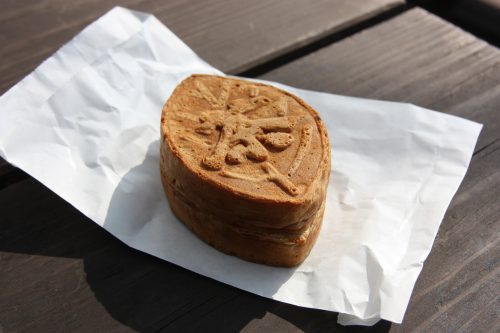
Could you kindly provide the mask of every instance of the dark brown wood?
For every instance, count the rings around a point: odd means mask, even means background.
[[[316,1],[314,5],[305,0],[254,2],[240,0],[228,1],[224,0],[192,1],[114,0],[75,0],[69,4],[63,0],[30,0],[21,5],[17,2],[2,4],[2,10],[0,14],[0,58],[0,93],[4,91],[30,72],[41,62],[93,20],[100,16],[116,5],[153,13],[202,57],[207,61],[225,72],[235,73],[284,53],[296,47],[313,41],[385,11],[395,6],[403,4],[403,0],[376,0],[365,3],[344,0],[324,1]]]
[[[307,332],[357,332],[352,328],[344,328],[335,324],[337,315],[331,312],[306,309],[266,299],[217,282],[129,248],[103,230],[39,183],[30,178],[0,191],[0,264],[0,327],[6,332],[104,332],[108,331],[173,332],[232,332],[245,331],[276,332],[281,328],[284,332],[291,328]],[[390,325],[386,322],[381,322],[369,332],[387,332]]]
[[[497,117],[500,101],[500,53],[498,49],[420,9],[414,9],[395,18],[357,35],[269,73],[262,77],[304,88],[360,97],[407,102],[456,115],[485,124],[476,151],[497,139],[500,132],[500,122]]]
[[[125,247],[40,184],[2,163],[0,167],[10,173],[0,178],[4,182],[0,194],[0,260],[2,264],[0,278],[0,331],[130,331],[206,331],[233,332],[244,328],[247,323],[272,311],[301,328],[319,328],[335,324],[336,315],[328,312],[305,310],[264,299],[215,282]],[[135,9],[152,12],[208,61],[226,71],[233,72],[245,69],[344,28],[401,4],[402,0],[379,0],[363,5],[341,0],[317,3],[311,7],[308,1],[276,1],[265,4],[239,1],[180,2],[162,2],[125,0],[119,4]],[[41,62],[86,25],[112,7],[119,1],[76,0],[70,3],[60,0],[25,1],[21,7],[17,1],[3,1],[0,16],[0,58],[0,92],[4,91],[31,71]]]
[[[155,15],[209,63],[228,73],[236,73],[283,54],[293,49],[320,39],[327,35],[343,30],[363,20],[385,12],[392,8],[403,5],[403,0],[376,0],[365,3],[342,0],[327,0],[316,1],[313,7],[308,0],[280,0],[267,2],[235,0],[182,1],[126,0],[76,0],[69,3],[63,0],[2,1],[0,16],[0,95],[32,71],[43,61],[92,21],[117,5],[151,13]],[[3,167],[0,171],[0,176],[14,170]]]
[[[500,103],[500,51],[453,26],[419,9],[414,9],[397,17],[269,73],[263,77],[305,88],[364,97],[410,102],[484,123],[484,128],[468,173],[450,207],[442,224],[432,252],[428,259],[412,296],[411,303],[402,326],[394,325],[391,331],[455,332],[463,326],[472,327],[474,332],[490,332],[492,327],[499,327],[498,290],[500,286],[498,267],[500,252],[498,241],[500,214],[498,199],[500,195],[500,117],[498,110]],[[495,320],[486,320],[496,316]]]
[[[474,325],[474,332],[491,332],[488,325],[495,325],[495,321],[482,322],[475,316],[491,305],[499,314],[497,291],[500,287],[498,264],[500,260],[500,248],[498,238],[500,230],[500,213],[498,202],[500,195],[500,175],[497,170],[500,163],[500,141],[498,140],[474,156],[469,171],[451,205],[443,222],[431,253],[415,288],[405,320],[403,328],[415,328],[431,332],[456,332],[465,324]]]
[[[500,0],[452,0],[440,1],[424,0],[416,1],[416,3],[422,4],[426,8],[447,20],[451,21],[478,36],[490,42],[498,47],[500,46]]]
[[[274,332],[279,331],[330,332],[409,332],[417,330],[428,332],[493,332],[499,330],[498,269],[499,251],[497,238],[500,216],[496,198],[500,197],[500,150],[498,104],[499,100],[498,50],[421,10],[414,10],[371,28],[267,74],[265,78],[307,88],[359,96],[411,102],[486,123],[469,171],[444,220],[431,254],[418,281],[403,326],[382,322],[370,329],[346,328],[336,325],[336,313],[305,309],[265,299],[230,287],[128,248],[33,179],[8,184],[0,193],[0,332],[108,331],[213,332]],[[40,11],[55,5],[56,19],[68,11],[66,33],[36,37],[61,44],[79,29],[73,23],[87,16],[84,25],[105,6],[112,6],[110,1],[78,1],[72,6],[61,0],[57,3],[52,1],[35,2]],[[0,12],[0,20],[8,15],[33,15],[33,7],[16,9],[14,0],[4,3],[8,10]],[[167,6],[173,18],[176,11],[183,14],[184,6],[136,1],[135,6]],[[293,46],[299,40],[284,36],[283,41]],[[0,24],[0,41],[14,31],[4,35]],[[207,43],[199,34],[200,49]],[[38,55],[40,61],[53,51]]]

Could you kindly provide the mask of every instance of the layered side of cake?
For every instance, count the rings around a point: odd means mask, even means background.
[[[196,75],[184,80],[176,89],[165,105],[162,115],[161,162],[162,181],[172,210],[181,221],[203,240],[221,251],[255,262],[281,266],[294,266],[303,261],[313,246],[320,229],[330,168],[330,149],[326,131],[317,113],[300,99],[277,88],[247,81],[214,76]]]

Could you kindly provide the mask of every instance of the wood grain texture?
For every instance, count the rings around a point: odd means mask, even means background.
[[[500,140],[496,142],[474,156],[469,171],[451,205],[442,224],[432,250],[416,286],[404,321],[403,332],[409,328],[432,332],[456,332],[466,324],[475,326],[474,332],[491,332],[489,327],[494,321],[482,322],[475,316],[489,306],[493,306],[498,303],[498,290],[500,286],[498,263],[500,259],[500,247],[498,237],[500,230],[500,212],[498,208],[498,199],[500,195],[500,173],[498,169],[500,162]]]
[[[428,1],[428,6],[433,8],[440,15],[450,20],[483,37],[492,42],[495,46],[500,46],[500,0],[452,0],[438,2],[434,1]]]
[[[0,214],[1,218],[0,249],[0,327],[6,332],[125,332],[133,331],[148,332],[237,332],[241,330],[248,332],[274,332],[294,330],[298,332],[357,332],[356,328],[346,328],[336,325],[336,313],[300,308],[260,297],[217,282],[129,248],[117,240],[36,181],[30,178],[8,187],[0,192]],[[381,322],[369,332],[386,332],[390,326],[388,322]]]
[[[263,77],[300,87],[356,96],[410,102],[484,123],[485,125],[469,170],[444,219],[434,246],[416,286],[403,325],[393,325],[391,332],[421,331],[426,332],[455,332],[471,326],[474,332],[490,332],[498,323],[498,319],[490,320],[498,311],[499,270],[500,252],[498,237],[500,230],[500,213],[498,205],[500,194],[500,116],[498,109],[500,102],[500,51],[453,26],[419,9],[413,10],[269,73]]]
[[[354,36],[271,72],[262,77],[303,88],[361,97],[413,103],[425,107],[456,115],[485,124],[476,149],[478,151],[499,137],[500,127],[498,116],[500,101],[500,51],[496,48],[420,9],[414,9],[375,27],[364,31]]]
[[[403,4],[403,0],[376,0],[365,3],[342,0],[324,0],[316,1],[313,6],[306,0],[245,1],[241,0],[171,1],[137,0],[76,0],[70,2],[63,0],[2,1],[0,16],[0,95],[32,71],[42,62],[87,25],[113,7],[117,5],[154,14],[206,61],[225,72],[236,73],[262,63],[300,46],[310,43],[395,7]],[[0,177],[14,169],[3,167],[0,171]]]
[[[162,2],[150,0],[77,0],[69,2],[62,0],[22,1],[3,4],[0,16],[0,41],[3,46],[0,50],[0,93],[4,91],[30,72],[41,62],[92,21],[116,5],[149,12],[155,15],[204,59],[223,71],[235,73],[306,43],[310,42],[403,3],[403,0],[374,0],[365,4],[343,0],[324,0],[316,1],[313,6],[306,0],[251,2],[241,0],[175,1]]]
[[[496,198],[500,197],[500,152],[498,104],[498,51],[425,12],[416,9],[267,74],[265,78],[307,88],[359,96],[412,102],[486,123],[469,171],[444,220],[431,254],[418,281],[403,325],[391,325],[385,321],[370,329],[346,328],[336,325],[336,313],[305,309],[265,299],[224,285],[128,248],[37,182],[30,178],[5,187],[0,193],[0,331],[75,332],[139,331],[178,332],[234,332],[242,330],[248,332],[302,331],[307,332],[407,332],[493,332],[499,330],[498,269],[499,250],[497,237],[500,217]],[[41,1],[40,6],[53,2]]]

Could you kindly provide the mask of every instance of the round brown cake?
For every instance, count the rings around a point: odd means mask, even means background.
[[[326,129],[316,112],[298,97],[271,86],[238,79],[205,75],[193,75],[179,84],[163,108],[161,123],[161,175],[164,188],[171,208],[178,218],[201,239],[219,250],[253,262],[281,266],[296,266],[305,259],[315,242],[321,226],[330,168],[330,148]]]

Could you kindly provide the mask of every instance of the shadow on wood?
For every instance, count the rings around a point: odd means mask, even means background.
[[[0,323],[6,331],[20,330],[50,331],[63,327],[69,331],[74,329],[100,331],[121,328],[125,325],[139,332],[205,332],[209,331],[224,332],[277,332],[281,331],[316,332],[389,332],[390,323],[383,321],[373,327],[343,327],[336,324],[337,313],[301,308],[257,296],[204,277],[127,247],[35,180],[29,178],[0,191],[0,259],[2,263],[2,273],[0,277]]]
[[[442,0],[438,1],[428,0],[408,0],[409,3],[420,6],[447,21],[469,32],[495,46],[500,48],[500,31],[498,22],[500,22],[500,2],[497,0]]]

